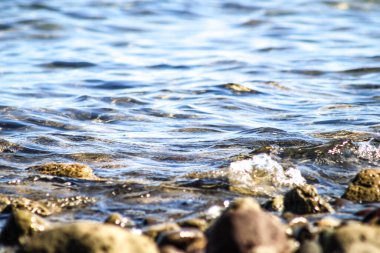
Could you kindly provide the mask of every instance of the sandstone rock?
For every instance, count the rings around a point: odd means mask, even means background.
[[[47,163],[45,164],[33,166],[28,168],[28,170],[32,170],[42,174],[45,174],[55,176],[75,178],[91,180],[99,180],[99,178],[98,177],[94,175],[93,170],[88,166],[83,164],[73,163]]]
[[[376,169],[366,169],[359,172],[355,177],[348,187],[346,191],[342,197],[349,200],[353,201],[362,202],[380,202],[380,170]]]
[[[235,201],[231,205],[210,227],[206,233],[208,241],[206,249],[206,253],[235,253],[268,252],[284,253],[289,251],[289,246],[284,226],[280,222],[276,217],[263,211],[257,203],[252,198],[242,198]]]
[[[49,223],[40,217],[26,210],[12,208],[11,214],[7,220],[5,226],[1,232],[0,239],[1,243],[8,245],[14,245],[19,244],[23,237],[27,236],[31,236],[46,229],[50,227]]]
[[[88,253],[158,253],[158,250],[154,243],[149,239],[147,237],[133,234],[121,228],[111,225],[86,222],[77,222],[70,224],[65,224],[42,232],[34,235],[26,239],[21,245],[19,253],[71,253],[75,252]]]
[[[310,185],[305,185],[301,186],[297,186],[285,194],[284,201],[284,212],[291,212],[297,214],[308,214],[330,212],[334,212],[334,211],[330,204],[326,201],[320,196],[318,194],[316,188]]]
[[[323,236],[322,237],[321,243],[325,252],[344,253],[349,253],[380,252],[380,227],[376,226],[365,225],[357,223],[354,223],[341,227],[332,232],[325,233],[328,234]]]

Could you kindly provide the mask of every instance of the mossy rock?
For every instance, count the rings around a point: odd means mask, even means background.
[[[316,188],[311,185],[304,185],[302,186],[298,186],[287,192],[284,197],[284,212],[291,212],[297,214],[310,214],[330,212],[334,212],[334,211],[330,204],[319,195]]]
[[[349,200],[359,202],[380,202],[380,169],[364,169],[357,174],[346,190],[346,191],[342,197]]]
[[[45,164],[33,166],[28,168],[28,170],[32,170],[41,174],[63,177],[75,178],[91,180],[99,180],[99,178],[95,175],[94,174],[92,168],[86,165],[77,163],[47,163]]]

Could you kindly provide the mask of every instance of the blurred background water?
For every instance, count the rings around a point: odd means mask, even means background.
[[[70,196],[83,195],[97,198],[96,204],[61,215],[63,219],[82,218],[103,219],[108,213],[116,211],[138,220],[148,216],[155,216],[163,220],[187,216],[204,210],[239,195],[213,181],[188,179],[187,174],[223,171],[239,155],[248,157],[265,149],[279,163],[291,163],[312,184],[332,198],[338,198],[353,175],[361,168],[379,166],[380,66],[380,0],[352,0],[346,1],[324,0],[267,1],[229,0],[190,1],[178,0],[87,0],[63,1],[1,0],[0,8],[0,193],[12,196],[24,196],[35,199],[51,196]],[[77,180],[47,178],[43,180],[25,169],[31,165],[52,162],[78,162],[90,165],[98,176],[107,178],[108,182],[92,182]],[[348,207],[341,212],[351,213]]]

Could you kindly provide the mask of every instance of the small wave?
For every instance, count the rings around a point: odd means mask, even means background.
[[[235,162],[231,163],[229,167],[228,176],[231,187],[232,190],[245,193],[259,195],[272,195],[282,188],[305,184],[306,180],[302,176],[300,171],[296,168],[290,167],[285,169],[276,161],[267,154],[261,153],[262,154],[255,155],[250,159]]]
[[[47,68],[84,68],[93,67],[97,65],[95,64],[90,62],[82,61],[54,61],[52,62],[40,65],[41,66]]]

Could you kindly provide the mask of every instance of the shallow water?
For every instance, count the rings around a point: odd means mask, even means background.
[[[110,212],[119,212],[140,222],[147,216],[160,220],[184,218],[220,206],[240,194],[229,190],[226,172],[231,162],[265,152],[280,166],[296,168],[303,177],[331,199],[339,198],[353,175],[363,167],[379,167],[380,149],[380,81],[380,2],[376,0],[324,1],[245,1],[189,1],[175,0],[155,1],[101,0],[57,1],[2,0],[0,4],[0,193],[37,199],[53,197],[87,196],[96,198],[96,203],[64,212],[51,218],[61,220],[84,218],[103,220]],[[59,162],[78,162],[90,165],[98,176],[106,178],[107,182],[63,179],[37,175],[25,169],[30,166],[52,161]],[[350,215],[357,207],[348,203],[337,215]]]

